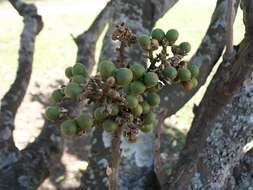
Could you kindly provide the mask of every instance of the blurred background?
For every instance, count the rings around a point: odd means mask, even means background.
[[[47,102],[47,95],[52,91],[53,87],[58,85],[64,80],[64,69],[74,64],[76,57],[77,49],[72,36],[76,36],[86,30],[97,15],[103,8],[107,1],[103,0],[33,0],[25,2],[32,2],[37,5],[39,12],[43,17],[44,23],[44,28],[37,38],[36,45],[32,76],[29,88],[24,101],[19,110],[16,119],[16,129],[14,133],[16,144],[21,150],[38,135],[44,122],[42,113]],[[157,22],[156,26],[166,30],[172,28],[178,29],[180,36],[179,41],[186,40],[192,44],[192,52],[187,58],[188,60],[192,56],[198,47],[204,35],[209,24],[216,0],[181,0]],[[19,37],[23,26],[22,19],[13,8],[6,0],[0,0],[0,94],[0,98],[4,95],[13,81],[16,73],[19,43]],[[71,188],[79,185],[78,181],[80,176],[80,172],[84,171],[88,163],[86,162],[87,152],[84,143],[88,141],[83,138],[78,140],[82,148],[74,148],[78,145],[71,140],[68,140],[65,153],[62,159],[62,163],[54,169],[54,176],[45,182],[40,189],[52,189]],[[202,97],[206,87],[202,87],[198,93],[177,113],[166,120],[165,125],[172,126],[177,129],[176,138],[180,138],[182,144],[184,141],[184,135],[187,131],[191,123],[193,117],[192,108],[194,104],[198,104]],[[240,9],[234,27],[234,32],[235,44],[239,43],[243,36],[243,30],[242,13]],[[103,34],[98,43],[96,54],[96,59],[98,59],[103,37]],[[76,151],[68,151],[73,148]]]

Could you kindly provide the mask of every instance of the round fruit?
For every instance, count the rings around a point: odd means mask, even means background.
[[[116,68],[113,62],[106,60],[108,61],[102,61],[99,66],[99,71],[102,78],[104,80],[111,76],[112,76],[113,73]]]
[[[182,82],[183,86],[186,90],[192,90],[193,86],[192,82],[190,81],[185,81],[187,82]]]
[[[191,49],[191,47],[190,43],[186,42],[182,42],[179,46],[180,49],[185,53],[189,53]]]
[[[144,84],[142,82],[138,81],[135,81],[131,83],[130,86],[130,91],[132,94],[136,94],[135,95],[144,93],[144,92],[146,88]]]
[[[79,84],[72,82],[71,82],[65,87],[64,92],[67,97],[74,98],[81,93],[81,86],[80,88]]]
[[[110,132],[112,132],[116,130],[117,126],[117,125],[113,120],[109,119],[108,119],[104,121],[102,125],[105,131]]]
[[[191,74],[192,77],[196,77],[199,73],[199,67],[197,65],[193,64],[189,64],[188,66],[187,64],[187,68],[190,70]]]
[[[141,105],[139,104],[134,108],[132,110],[133,115],[138,117],[139,116],[143,113],[143,109]]]
[[[178,71],[178,75],[180,80],[183,81],[189,81],[191,78],[191,73],[188,69],[183,67],[184,68],[180,68]]]
[[[133,74],[133,76],[135,80],[140,78],[145,72],[145,69],[143,65],[135,63],[136,64],[131,65],[131,67],[130,68]]]
[[[77,125],[78,125],[80,129],[85,129],[83,130],[91,128],[93,124],[93,120],[91,116],[87,114],[83,114],[81,115],[77,118],[76,119]]]
[[[176,68],[175,68],[171,66],[169,66],[165,67],[165,69],[163,70],[163,74],[166,79],[171,79],[171,80],[175,79],[177,75],[177,71]]]
[[[153,92],[149,92],[147,95],[147,101],[150,106],[156,106],[160,104],[160,97],[157,93]]]
[[[156,28],[158,29],[154,29],[151,34],[152,38],[153,38],[159,41],[160,42],[164,39],[165,35],[164,31],[162,29]]]
[[[159,79],[156,73],[152,72],[148,72],[144,74],[144,82],[147,88],[149,88],[153,87],[157,85]]]
[[[71,79],[73,75],[72,71],[72,67],[67,67],[65,70],[65,76],[70,79],[70,77]]]
[[[198,80],[197,79],[193,77],[191,80],[191,82],[193,86],[193,88],[197,87],[198,83]]]
[[[150,37],[149,36],[143,35],[144,36],[140,36],[138,39],[138,41],[141,47],[146,50],[150,49],[150,42],[151,44]]]
[[[152,124],[144,124],[146,125],[142,125],[139,129],[144,133],[147,133],[151,131],[152,130],[154,125]]]
[[[144,101],[141,103],[143,110],[143,114],[145,114],[149,112],[150,110],[150,105],[146,102],[148,101]]]
[[[155,122],[156,118],[156,114],[152,112],[148,112],[150,113],[145,114],[143,120],[145,125],[146,124],[151,124]]]
[[[86,78],[88,74],[87,73],[86,69],[84,65],[80,63],[77,63],[73,66],[72,71],[73,75],[81,75],[85,77]]]
[[[128,107],[131,109],[135,108],[138,104],[138,100],[136,96],[128,95],[126,98]]]
[[[116,103],[112,103],[111,106],[112,111],[111,109],[111,115],[114,116],[118,115],[119,111],[119,107]]]
[[[54,90],[51,95],[50,98],[54,103],[57,103],[61,101],[64,96],[64,95],[60,89],[56,89],[58,90]]]
[[[59,107],[55,106],[51,106],[47,108],[45,114],[46,118],[51,121],[54,121],[59,117],[60,113]]]
[[[169,42],[174,43],[178,38],[179,34],[177,30],[173,29],[169,30],[168,30],[166,34],[166,37]]]
[[[68,136],[73,136],[75,135],[77,131],[77,127],[75,121],[70,119],[66,120],[60,125],[60,127],[61,131],[63,135]]]
[[[74,75],[72,78],[72,82],[74,82],[80,84],[84,83],[85,81],[85,77],[81,75]]]
[[[105,111],[105,107],[100,107],[96,108],[96,109],[94,113],[94,116],[95,120],[99,121],[103,121],[106,117],[107,116]]]
[[[115,71],[115,76],[117,84],[123,86],[127,85],[131,82],[133,78],[133,74],[131,70],[127,68],[119,68],[121,69],[117,69],[116,73]]]

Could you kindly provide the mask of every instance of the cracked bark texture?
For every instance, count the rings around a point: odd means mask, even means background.
[[[132,0],[120,0],[116,1],[113,1],[112,6],[113,12],[109,24],[108,30],[104,39],[100,60],[107,59],[116,59],[116,53],[115,49],[120,45],[117,43],[111,41],[111,34],[116,25],[125,22],[137,35],[150,33],[155,23],[168,9],[174,5],[177,1],[164,1],[162,0],[158,1],[142,0],[138,1]],[[121,146],[122,150],[122,157],[119,174],[119,183],[118,188],[123,190],[126,189],[157,189],[156,184],[155,175],[153,169],[153,143],[154,137],[152,133],[149,135],[141,135],[137,144],[128,144],[122,137],[122,142]],[[108,189],[108,178],[106,175],[106,169],[110,162],[110,148],[111,136],[100,128],[96,128],[93,132],[91,152],[89,156],[89,167],[82,179],[81,189]],[[142,51],[136,44],[131,50],[127,50],[126,54],[128,58],[126,61],[131,63],[136,62],[143,63],[144,61],[141,57]]]
[[[252,40],[252,15],[253,1],[245,0],[241,2],[244,15],[244,20],[246,32],[244,40],[241,43],[236,56],[233,60],[224,60],[211,82],[203,99],[196,111],[194,120],[191,128],[187,136],[186,144],[180,155],[180,158],[169,179],[168,184],[164,185],[164,189],[193,189],[222,189],[226,188],[228,179],[233,169],[244,154],[243,149],[246,144],[252,140],[253,131],[252,124],[252,82],[253,76],[251,73],[253,69],[252,60],[253,51]]]

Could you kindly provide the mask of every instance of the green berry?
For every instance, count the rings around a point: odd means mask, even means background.
[[[114,116],[118,115],[119,111],[119,107],[118,104],[114,103],[112,103],[111,106],[112,112],[111,110],[111,115]]]
[[[56,90],[54,90],[51,95],[50,97],[50,101],[51,100],[55,103],[57,103],[61,101],[63,99],[64,95],[62,92],[62,90],[58,89]]]
[[[74,75],[72,78],[72,82],[74,82],[80,84],[84,83],[86,79],[84,76],[80,75]]]
[[[139,104],[134,108],[132,110],[133,115],[138,117],[139,116],[143,113],[143,109],[141,105]]]
[[[143,118],[144,124],[151,124],[155,122],[156,118],[156,114],[152,112],[148,112],[150,113],[145,114]]]
[[[173,29],[169,30],[168,30],[166,34],[166,38],[169,42],[174,43],[178,38],[179,34],[177,30]]]
[[[198,83],[198,81],[194,76],[191,80],[191,82],[193,86],[193,88],[197,87]]]
[[[82,89],[81,88],[79,85],[79,84],[72,82],[71,82],[65,87],[64,92],[66,96],[71,98],[75,98],[80,94]]]
[[[185,53],[189,53],[191,49],[191,47],[190,43],[186,42],[182,42],[179,46],[180,49]]]
[[[145,35],[141,36],[138,38],[138,41],[140,45],[143,49],[148,50],[150,48],[151,40],[150,42],[150,37]]]
[[[105,107],[100,107],[96,108],[96,109],[94,113],[94,116],[95,120],[99,121],[100,122],[104,120],[107,116],[105,111]]]
[[[141,103],[143,110],[143,114],[145,114],[149,112],[150,110],[150,105],[146,102],[148,101],[144,101]]]
[[[72,71],[72,67],[67,67],[65,70],[65,76],[70,79],[71,79],[73,75]]]
[[[104,121],[102,125],[105,131],[110,132],[112,132],[116,130],[117,129],[117,125],[113,120],[109,119],[108,119]]]
[[[147,88],[149,88],[153,87],[157,85],[159,79],[156,73],[152,72],[148,72],[144,74],[144,84],[145,84]]]
[[[126,98],[128,107],[131,109],[135,108],[138,104],[138,100],[136,96],[128,95]]]
[[[45,114],[46,118],[51,121],[56,121],[54,120],[58,119],[59,115],[60,115],[60,111],[58,106],[51,106],[47,108]]]
[[[73,66],[72,71],[73,75],[81,75],[86,78],[88,75],[87,71],[84,65],[80,63],[77,63]]]
[[[79,128],[84,130],[87,129],[91,128],[93,124],[93,120],[91,116],[88,114],[84,114],[80,115],[80,116],[76,118],[76,122]]]
[[[175,79],[177,75],[177,71],[176,68],[175,68],[171,66],[169,66],[165,67],[165,69],[163,70],[163,74],[166,79],[171,79],[171,80]]]
[[[117,69],[117,72],[116,70],[115,75],[116,81],[118,85],[123,86],[127,85],[131,82],[133,78],[133,74],[131,70],[127,68],[119,68],[121,69]]]
[[[133,77],[135,80],[140,78],[145,73],[145,69],[143,65],[135,63],[136,64],[131,65],[131,67],[130,68],[133,73]]]
[[[157,93],[153,92],[149,92],[147,95],[147,98],[146,99],[149,105],[152,106],[156,106],[160,104],[160,97]]]
[[[187,64],[187,67],[191,73],[192,78],[193,77],[196,77],[199,73],[199,67],[197,65],[193,64],[189,64],[188,66]]]
[[[191,73],[188,69],[183,67],[184,68],[180,68],[178,71],[178,76],[181,81],[189,81],[191,78]]]
[[[147,133],[151,131],[153,129],[154,125],[152,124],[146,124],[139,127],[139,128],[143,133]]]
[[[75,121],[71,119],[67,119],[69,120],[66,120],[60,125],[61,133],[66,136],[73,136],[75,135],[77,131],[77,127]]]
[[[153,38],[159,41],[160,42],[165,38],[165,34],[163,30],[158,28],[156,29],[154,29],[151,34],[152,38]]]
[[[130,89],[131,93],[135,95],[144,93],[144,92],[146,88],[144,84],[142,82],[138,81],[135,81],[130,84]]]
[[[113,73],[116,68],[113,62],[106,60],[108,61],[102,61],[99,66],[99,71],[101,76],[103,80],[105,80],[109,77],[113,75]]]

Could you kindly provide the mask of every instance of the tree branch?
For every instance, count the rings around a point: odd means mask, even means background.
[[[198,77],[199,82],[197,87],[190,91],[187,91],[178,85],[168,85],[160,91],[161,99],[161,106],[168,110],[168,115],[172,115],[182,107],[199,89],[204,84],[212,69],[219,59],[223,51],[225,45],[226,39],[227,21],[226,23],[227,7],[227,0],[218,0],[214,11],[212,17],[211,22],[205,35],[197,51],[188,64],[197,64],[200,68],[200,73]],[[239,0],[235,0],[234,9],[235,13],[233,19],[234,20],[237,11]]]
[[[213,126],[214,119],[215,119],[224,107],[231,99],[234,93],[241,87],[243,83],[249,76],[253,69],[252,60],[253,62],[253,50],[252,39],[247,37],[249,35],[246,29],[246,37],[240,45],[238,54],[233,62],[228,62],[225,60],[220,66],[207,90],[203,99],[196,111],[194,120],[191,128],[187,136],[186,144],[180,155],[179,161],[173,171],[169,184],[164,186],[167,187],[172,188],[179,184],[182,189],[186,188],[190,183],[193,176],[197,171],[203,174],[202,178],[207,176],[211,170],[206,171],[203,166],[199,171],[198,165],[205,165],[199,158],[202,150],[207,149],[207,145],[205,142],[210,133]],[[248,20],[249,12],[252,11],[247,9],[252,2],[248,2],[247,6],[243,6],[244,16],[244,20]],[[176,184],[171,181],[179,175],[179,171],[188,171],[182,173]],[[230,124],[226,123],[230,128],[233,123],[228,116]],[[246,28],[247,28],[253,24],[245,22]],[[224,115],[219,120],[225,120]],[[232,110],[230,108],[230,112],[225,112],[231,114]],[[223,180],[220,185],[224,184]],[[251,109],[250,105],[247,109]],[[235,124],[239,125],[239,122]],[[226,128],[225,124],[224,128]]]
[[[93,22],[89,29],[78,36],[75,40],[76,43],[78,47],[77,58],[77,62],[79,62],[85,65],[89,73],[91,72],[93,67],[95,64],[95,54],[96,44],[98,39],[105,27],[109,19],[111,14],[111,10],[112,6],[111,5],[113,0],[110,0],[104,8],[99,14]]]

